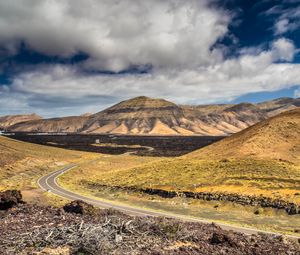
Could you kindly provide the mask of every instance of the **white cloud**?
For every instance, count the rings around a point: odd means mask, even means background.
[[[224,12],[208,6],[209,1],[188,0],[183,2],[178,0],[154,0],[150,1],[112,0],[67,0],[63,1],[55,0],[48,1],[32,0],[21,1],[17,0],[0,0],[0,43],[12,46],[23,40],[33,49],[46,54],[53,55],[68,56],[80,51],[87,53],[91,57],[86,64],[86,68],[105,69],[113,71],[118,71],[128,68],[132,65],[152,64],[156,68],[185,68],[211,64],[219,60],[221,56],[217,49],[211,52],[211,47],[216,41],[227,33],[227,27],[231,18]]]
[[[300,84],[300,65],[289,63],[273,63],[281,59],[291,59],[291,55],[285,48],[291,48],[291,42],[284,39],[280,39],[272,44],[269,50],[261,52],[255,55],[245,54],[237,58],[228,59],[205,68],[174,70],[156,70],[149,74],[103,75],[85,75],[76,67],[59,65],[39,67],[37,70],[20,74],[6,90],[1,89],[5,98],[16,97],[15,95],[27,95],[27,109],[42,109],[41,114],[54,115],[61,112],[63,115],[88,111],[96,112],[111,104],[118,102],[119,100],[141,95],[165,98],[180,103],[195,103],[199,104],[228,101],[247,93],[278,90],[291,87]],[[48,113],[49,109],[54,109],[55,114]]]
[[[76,65],[38,65],[29,71],[25,71],[15,76],[10,86],[0,86],[0,113],[15,113],[19,111],[34,112],[48,116],[75,114],[98,111],[107,106],[120,100],[141,95],[166,98],[179,103],[202,103],[223,102],[247,93],[278,90],[300,84],[300,65],[289,63],[293,58],[297,50],[292,41],[282,38],[270,43],[268,51],[255,47],[240,50],[240,56],[226,59],[223,54],[224,48],[215,46],[218,40],[228,35],[228,28],[231,18],[227,13],[210,5],[208,0],[165,0],[137,1],[125,0],[68,0],[62,1],[56,0],[42,1],[38,0],[14,1],[0,0],[0,46],[8,48],[11,54],[15,53],[19,42],[23,41],[34,50],[50,55],[69,56],[78,52],[86,52],[90,58],[83,63]],[[86,74],[87,69],[118,71],[138,65],[150,65],[154,68],[148,74],[122,74],[116,75]]]
[[[281,60],[288,61],[292,61],[296,52],[296,49],[292,41],[289,40],[285,38],[281,38],[279,39],[273,43],[273,53],[275,60]]]
[[[265,13],[268,15],[277,15],[279,16],[276,21],[274,25],[274,29],[275,35],[282,35],[288,32],[292,32],[300,27],[300,20],[299,22],[300,14],[300,7],[294,6],[291,8],[284,8],[283,6],[277,5],[276,6],[270,9]]]
[[[282,19],[278,21],[275,24],[275,33],[281,35],[279,34],[287,33],[285,32],[289,31],[290,28],[289,27],[290,24],[288,19]]]

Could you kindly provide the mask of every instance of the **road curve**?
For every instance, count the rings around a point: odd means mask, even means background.
[[[160,216],[165,217],[174,218],[186,221],[206,223],[212,223],[212,221],[190,217],[185,217],[187,216],[177,214],[173,214],[166,212],[160,212],[124,205],[120,205],[115,203],[92,198],[84,196],[79,194],[65,189],[60,186],[57,182],[57,178],[61,175],[77,167],[79,165],[73,164],[65,167],[40,178],[38,181],[38,185],[45,191],[50,192],[60,197],[70,200],[81,200],[100,208],[111,208],[116,209],[128,214],[136,216],[151,216],[158,217]],[[275,235],[282,235],[278,233],[249,228],[230,225],[229,224],[217,223],[220,227],[226,230],[231,230],[239,232],[246,234],[256,234],[261,233]],[[298,239],[300,237],[290,235],[286,235],[287,237],[294,238]]]

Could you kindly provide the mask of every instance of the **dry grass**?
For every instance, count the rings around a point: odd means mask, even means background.
[[[99,154],[98,159],[92,162],[89,162],[85,164],[82,164],[76,168],[60,177],[59,181],[60,180],[63,185],[72,189],[76,187],[80,189],[84,192],[84,186],[81,184],[87,181],[92,181],[96,183],[100,180],[105,176],[113,176],[118,173],[121,174],[125,171],[129,171],[135,167],[140,167],[151,162],[155,162],[160,161],[161,158],[149,157],[142,157],[128,154],[118,155],[103,155]]]
[[[289,161],[300,164],[300,109],[295,110],[283,113],[277,116],[259,123],[210,146],[194,152],[188,155],[187,158],[207,158],[211,159],[234,158],[252,158],[275,159],[280,159]]]
[[[137,167],[105,171],[105,168],[97,171],[91,167],[87,172],[82,168],[70,173],[61,181],[71,183],[72,181],[74,185],[80,185],[80,179],[93,183],[115,186],[146,188],[155,188],[159,189],[180,191],[237,193],[245,195],[262,195],[273,198],[280,198],[287,201],[296,202],[300,203],[300,167],[286,162],[267,160],[237,160],[225,161],[201,160],[193,159],[188,161],[182,158],[170,159],[151,163]],[[70,174],[77,176],[77,182],[70,178]],[[82,172],[88,173],[83,177]]]
[[[263,195],[274,199],[276,198],[292,202],[300,203],[300,166],[299,162],[300,152],[300,109],[285,113],[258,124],[248,129],[212,145],[182,157],[174,159],[165,159],[138,166],[137,159],[129,156],[121,162],[121,167],[111,161],[115,159],[120,160],[120,158],[110,158],[108,163],[102,161],[88,169],[82,168],[72,173],[76,174],[76,182],[70,181],[68,177],[64,179],[70,186],[79,184],[81,179],[90,183],[102,184],[114,186],[145,188],[154,188],[167,190],[205,192],[238,193],[244,195],[252,195],[256,196]],[[145,160],[139,163],[148,163]],[[87,174],[83,178],[83,172]]]
[[[71,162],[79,162],[94,158],[96,157],[96,154],[71,151],[33,144],[23,142],[14,140],[1,136],[0,137],[0,190],[11,189],[22,189],[20,190],[30,189],[36,187],[36,182],[39,177],[48,172],[50,172]]]

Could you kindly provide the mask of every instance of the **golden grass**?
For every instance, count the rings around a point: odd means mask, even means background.
[[[206,158],[211,159],[234,158],[245,158],[278,159],[285,160],[300,164],[300,108],[295,110],[283,113],[267,120],[261,122],[255,125],[216,143],[206,147],[201,150],[198,150],[188,155],[187,158]]]
[[[85,187],[81,184],[86,181],[91,181],[97,183],[105,176],[113,176],[117,174],[121,174],[135,167],[140,167],[151,162],[157,162],[162,158],[148,157],[143,157],[132,155],[126,153],[122,155],[104,155],[98,154],[98,159],[92,162],[87,162],[86,164],[82,164],[76,168],[60,177],[60,180],[63,185],[68,187],[72,189],[76,186],[78,190],[82,189],[84,191]]]
[[[81,162],[96,157],[96,154],[90,153],[86,153],[61,149],[39,145],[27,143],[0,136],[0,190],[11,189],[30,189],[36,187],[36,182],[38,178],[45,174],[72,162]]]
[[[103,184],[113,186],[133,187],[142,188],[154,188],[168,190],[182,191],[205,192],[238,193],[245,195],[262,195],[273,198],[283,199],[287,201],[300,203],[300,167],[291,163],[272,160],[266,160],[242,159],[228,161],[220,160],[201,160],[195,159],[187,160],[184,158],[157,160],[155,162],[146,160],[145,157],[143,161],[137,160],[140,158],[127,155],[129,156],[114,156],[105,162],[102,160],[92,165],[83,166],[78,169],[71,172],[62,179],[62,183],[67,183],[70,187],[79,185],[81,189],[85,189],[82,180],[97,184]]]

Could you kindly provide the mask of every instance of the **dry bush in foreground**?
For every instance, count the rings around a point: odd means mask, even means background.
[[[19,254],[23,255],[36,254],[124,254],[175,254],[179,255],[192,254],[227,254],[238,255],[245,254],[278,255],[287,254],[291,255],[300,254],[300,247],[296,240],[290,241],[282,237],[275,237],[263,235],[255,235],[249,236],[239,233],[225,231],[214,224],[206,224],[183,222],[171,219],[147,217],[132,217],[114,210],[99,210],[87,211],[82,214],[66,212],[62,209],[24,204],[20,204],[6,211],[0,211],[0,254]]]

